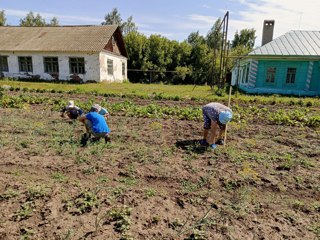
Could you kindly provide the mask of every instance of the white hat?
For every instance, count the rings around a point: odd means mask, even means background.
[[[75,105],[74,106],[74,101],[72,100],[71,99],[68,103],[67,107],[69,108],[73,108]]]
[[[93,104],[92,109],[96,109],[98,112],[101,110],[101,106],[98,104]]]

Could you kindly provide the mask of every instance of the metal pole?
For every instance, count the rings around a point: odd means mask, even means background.
[[[231,99],[232,85],[230,85],[229,92],[228,103],[228,107],[230,107]],[[227,130],[228,124],[226,124],[224,136],[224,143],[223,144],[225,148],[227,136]]]
[[[226,81],[227,65],[227,60],[226,55],[228,55],[227,48],[228,50],[227,41],[228,27],[229,13],[227,10],[226,17],[224,33],[224,50],[223,67],[223,76],[224,82],[223,87]]]
[[[236,97],[238,97],[239,85],[239,81],[240,67],[240,60],[242,59],[238,59],[238,67],[237,72],[236,87]]]
[[[222,22],[223,24],[223,29],[221,42],[220,49],[220,58],[219,73],[219,87],[220,89],[222,85],[222,81],[221,79],[222,75],[223,63],[223,59],[224,43],[224,35],[225,21],[225,17],[224,17]]]

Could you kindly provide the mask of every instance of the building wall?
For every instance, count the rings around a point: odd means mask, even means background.
[[[240,61],[240,63],[238,62],[234,68],[232,70],[232,85],[236,85],[237,84],[240,86],[248,86],[250,78],[250,75],[252,71],[251,66],[252,59],[247,59],[244,61]]]
[[[101,82],[100,76],[99,53],[88,54],[80,53],[62,53],[42,52],[38,53],[32,52],[0,52],[0,55],[8,56],[8,62],[9,72],[3,72],[4,76],[9,77],[20,78],[24,78],[33,77],[37,75],[42,79],[48,80],[52,80],[54,79],[50,74],[44,73],[44,66],[43,57],[58,57],[59,69],[59,80],[70,80],[73,74],[70,73],[69,62],[69,57],[83,57],[85,61],[85,74],[76,74],[85,82],[91,80],[98,82]],[[33,72],[25,73],[27,72],[19,72],[19,66],[18,57],[21,56],[28,56],[32,57]]]
[[[250,73],[248,83],[242,79],[246,79],[245,74],[246,74],[245,69],[246,64],[250,63],[250,72],[251,72],[252,68],[253,60],[249,59],[244,59],[240,65],[240,70],[239,83],[241,89],[250,93],[288,94],[303,95],[320,95],[320,65],[319,61],[307,61],[263,60],[259,60],[255,79],[254,84],[250,85]],[[296,75],[294,84],[290,84],[286,83],[287,71],[289,67],[296,68]],[[276,67],[276,72],[275,79],[274,83],[267,83],[266,81],[267,71],[269,67]]]
[[[317,91],[320,95],[320,61],[315,61],[313,67],[313,71],[311,80],[310,89],[310,90],[315,91]]]
[[[101,81],[112,82],[122,82],[127,79],[127,59],[124,57],[115,55],[111,53],[107,52],[101,52],[99,57],[100,61],[100,71]],[[112,74],[108,74],[108,68],[107,61],[112,59],[113,63],[113,70]],[[125,64],[124,74],[123,76],[122,67],[123,62]]]
[[[280,89],[288,89],[305,90],[306,86],[307,73],[307,69],[310,61],[287,61],[265,60],[260,60],[259,63],[256,87],[264,87]],[[295,83],[291,84],[286,83],[287,69],[290,68],[296,68],[296,72]],[[269,67],[276,67],[275,83],[267,83],[266,80],[267,71]]]

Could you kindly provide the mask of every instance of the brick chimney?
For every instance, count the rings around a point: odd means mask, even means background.
[[[275,21],[273,20],[264,20],[263,30],[262,39],[262,46],[272,41],[273,39],[273,34]]]

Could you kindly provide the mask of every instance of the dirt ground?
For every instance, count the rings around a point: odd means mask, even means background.
[[[227,145],[213,151],[198,145],[202,131],[202,122],[168,119],[157,119],[126,117],[112,113],[108,123],[112,131],[112,142],[107,144],[103,141],[88,143],[85,147],[80,144],[84,128],[80,122],[63,119],[48,105],[31,105],[26,109],[0,109],[0,239],[145,239],[320,239],[320,129],[272,125],[260,121],[236,122],[229,123]],[[179,102],[161,102],[166,105],[183,104]],[[144,100],[136,100],[140,104],[144,104]],[[275,106],[265,106],[271,109]]]

